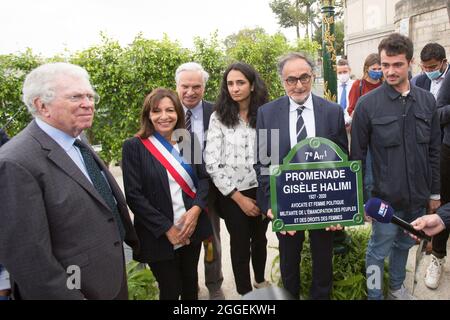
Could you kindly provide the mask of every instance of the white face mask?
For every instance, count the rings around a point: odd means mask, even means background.
[[[343,84],[348,82],[350,78],[350,74],[348,73],[344,74],[339,74],[337,77],[339,81],[339,82]]]

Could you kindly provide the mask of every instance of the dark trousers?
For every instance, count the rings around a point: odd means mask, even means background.
[[[333,242],[333,233],[322,230],[313,230],[309,232],[311,245],[312,265],[312,282],[310,292],[310,298],[314,300],[325,300],[330,299],[332,284],[333,273],[332,268]],[[301,253],[305,236],[305,231],[298,232],[293,236],[277,234],[279,240],[280,262],[280,268],[283,285],[286,290],[295,298],[299,298],[300,290],[300,271]]]
[[[266,232],[269,220],[265,218],[263,221],[263,216],[253,217],[248,217],[231,198],[220,196],[219,201],[227,229],[230,235],[230,247],[232,267],[236,285],[237,292],[242,295],[252,291],[250,271],[250,258],[252,263],[255,279],[259,283],[265,281],[264,273],[267,256],[267,243]],[[242,194],[256,200],[256,189],[249,189],[251,190],[241,191]]]
[[[160,294],[160,300],[179,300],[181,295],[182,300],[198,300],[198,273],[197,271],[199,258],[201,247],[201,243],[197,243],[182,247],[175,251],[174,255],[175,255],[174,259],[151,263],[149,265],[158,283]]]
[[[440,166],[441,172],[441,201],[443,205],[450,202],[450,147],[444,144],[443,143],[441,150],[441,162]],[[447,228],[437,235],[433,237],[432,244],[433,249],[432,253],[438,258],[443,259],[447,254],[447,250],[446,252],[448,237],[449,239],[449,232]]]

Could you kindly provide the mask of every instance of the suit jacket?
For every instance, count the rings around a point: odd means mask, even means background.
[[[10,273],[11,277],[19,291],[20,297],[26,299],[114,299],[122,287],[125,272],[122,242],[111,210],[94,187],[62,148],[32,121],[25,129],[0,149],[0,180],[8,182],[0,184],[0,232],[0,259]],[[100,159],[94,152],[94,157],[101,167],[108,181],[117,202],[121,218],[126,231],[126,243],[137,249],[138,244],[123,195],[114,178]],[[67,270],[71,266],[79,266],[81,273],[81,290],[70,290],[67,285],[69,276],[73,275],[73,271]]]
[[[442,130],[443,136],[443,143],[450,147],[450,72],[448,72],[445,78],[440,91],[437,98],[437,108]]]
[[[203,121],[204,131],[206,132],[209,128],[209,122],[211,115],[212,114],[214,110],[214,106],[210,102],[204,101],[203,102]]]
[[[425,73],[422,73],[418,75],[411,79],[411,83],[425,90],[430,91],[431,85],[431,81]]]
[[[427,91],[430,91],[431,87],[431,81],[426,74],[424,72],[420,74],[411,79],[411,83]],[[448,69],[444,72],[447,76],[449,73],[450,68],[446,68]]]
[[[262,173],[262,169],[267,168],[271,165],[280,164],[291,150],[290,140],[289,121],[290,102],[289,97],[285,96],[268,103],[258,109],[256,130],[257,128],[257,162],[254,167],[257,174],[259,186],[257,197],[257,202],[263,213],[266,213],[270,206],[269,198],[270,199],[269,176]],[[345,127],[343,110],[339,105],[330,102],[312,94],[313,102],[316,132],[316,137],[322,137],[332,141],[341,147],[344,152],[348,152],[348,141]],[[269,163],[261,162],[261,155],[271,157],[271,146],[272,144],[270,132],[273,129],[279,129],[279,141],[277,150],[279,155],[279,159],[278,163]],[[267,139],[260,139],[261,130],[269,130]]]
[[[135,260],[146,263],[174,259],[174,248],[165,234],[174,224],[174,216],[167,171],[161,164],[145,147],[137,137],[124,141],[122,156],[122,163],[124,184],[127,203],[135,216],[134,223],[140,242],[140,252],[134,251],[133,255]],[[186,211],[196,205],[203,209],[207,207],[207,201],[209,178],[203,165],[192,165],[199,181],[195,200],[183,192],[183,199]],[[209,237],[212,233],[212,227],[206,214],[203,210],[198,219],[196,229],[191,238],[191,243],[196,243]]]
[[[8,141],[9,141],[9,139],[6,133],[3,129],[0,129],[0,147]]]

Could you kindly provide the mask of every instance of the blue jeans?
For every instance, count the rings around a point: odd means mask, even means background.
[[[372,224],[372,233],[368,245],[366,255],[366,268],[368,300],[383,300],[383,284],[384,266],[385,258],[389,256],[389,285],[391,290],[397,290],[401,288],[406,276],[406,267],[409,251],[415,242],[409,235],[405,233],[403,229],[394,224],[384,224],[374,221]],[[406,215],[403,211],[395,211],[396,216],[408,222],[412,222],[417,218],[425,214],[425,209],[421,209]]]

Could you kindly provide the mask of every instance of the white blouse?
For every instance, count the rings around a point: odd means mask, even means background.
[[[256,140],[256,130],[252,128],[244,121],[241,118],[238,125],[234,128],[228,128],[220,122],[215,111],[211,116],[210,121],[204,157],[207,171],[218,189],[225,196],[229,194],[236,188],[240,191],[251,189],[258,186],[256,174],[253,168],[255,161],[254,148]]]
[[[167,171],[169,184],[174,216],[174,225],[181,230],[183,226],[182,224],[177,224],[178,221],[187,211],[185,207],[183,197],[182,190],[180,186],[173,177],[170,172],[166,170]],[[183,245],[175,245],[174,250],[180,249]],[[174,145],[174,148],[179,152],[178,145]]]

